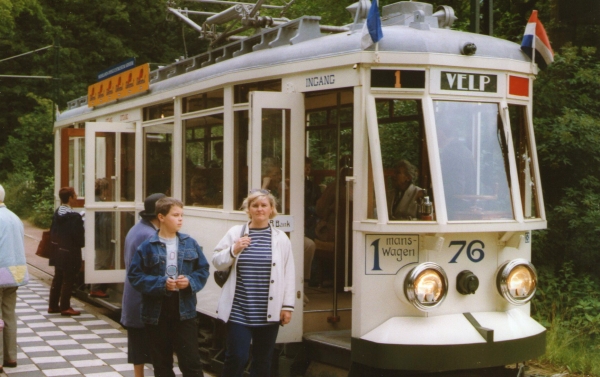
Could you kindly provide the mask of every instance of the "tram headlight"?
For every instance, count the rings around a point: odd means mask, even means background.
[[[500,268],[497,274],[497,288],[502,297],[512,304],[517,305],[521,305],[530,301],[534,296],[537,286],[537,274],[533,265],[528,261],[524,259],[516,259],[504,263]]]
[[[432,309],[440,305],[446,297],[448,290],[448,279],[443,269],[437,264],[430,262],[425,262],[413,268],[406,276],[404,283],[404,293],[409,302],[417,308],[421,310],[427,310]]]

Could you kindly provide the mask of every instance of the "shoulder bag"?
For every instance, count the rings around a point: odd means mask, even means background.
[[[215,281],[219,287],[223,287],[223,286],[226,282],[230,274],[233,264],[229,268],[229,269],[222,271],[215,271],[213,275]],[[246,229],[246,225],[245,223],[241,230],[240,238],[243,237]]]

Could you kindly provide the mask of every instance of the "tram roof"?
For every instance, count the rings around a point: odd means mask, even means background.
[[[299,62],[353,54],[363,52],[361,45],[361,34],[362,24],[355,25],[354,31],[331,34],[322,34],[318,29],[319,17],[306,16],[213,50],[172,64],[150,72],[150,88],[148,94],[154,94],[190,85],[216,77],[242,71]],[[383,37],[376,48],[382,53],[431,54],[463,55],[462,50],[466,43],[473,43],[476,47],[476,52],[470,56],[497,59],[505,59],[530,63],[529,59],[516,43],[489,36],[429,26],[425,23],[413,23],[409,25],[383,25]],[[62,121],[91,112],[92,108],[87,107],[87,96],[82,98],[69,102],[68,109],[57,116],[57,121]],[[374,53],[375,45],[364,51]],[[286,33],[286,27],[294,31]],[[107,107],[115,103],[110,103],[101,107]],[[118,103],[129,100],[125,98]]]

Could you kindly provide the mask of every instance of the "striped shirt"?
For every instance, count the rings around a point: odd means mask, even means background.
[[[271,274],[272,255],[271,244],[271,227],[257,229],[249,229],[250,245],[239,254],[237,264],[237,269],[236,286],[232,309],[229,320],[236,323],[249,326],[257,326],[269,324],[267,321],[267,314],[268,298]]]

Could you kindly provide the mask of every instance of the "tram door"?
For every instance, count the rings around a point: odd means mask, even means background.
[[[278,216],[273,220],[273,224],[287,233],[292,243],[296,277],[296,295],[295,308],[303,308],[302,289],[304,256],[303,252],[303,219],[304,215],[303,204],[303,180],[304,158],[303,128],[304,100],[302,94],[273,92],[250,92],[250,139],[251,147],[248,161],[251,168],[250,189],[267,189],[276,197]],[[280,330],[277,342],[298,342],[302,340],[303,319],[299,309],[291,323]]]
[[[353,175],[353,87],[342,89],[307,93],[305,97],[305,138],[306,142],[305,197],[305,226],[306,244],[313,247],[315,251],[312,263],[306,266],[308,279],[305,283],[305,292],[308,299],[304,307],[306,322],[304,332],[321,331],[336,329],[349,329],[351,325],[351,294],[343,289],[346,285],[351,286],[352,257],[351,226],[353,207],[351,183],[347,182],[346,177]]]
[[[135,223],[136,219],[134,203],[135,175],[135,123],[111,123],[93,122],[86,123],[85,134],[86,155],[85,160],[86,171],[85,182],[85,232],[86,236],[85,249],[85,280],[86,284],[123,282],[125,277],[124,262],[124,240],[128,231]]]

